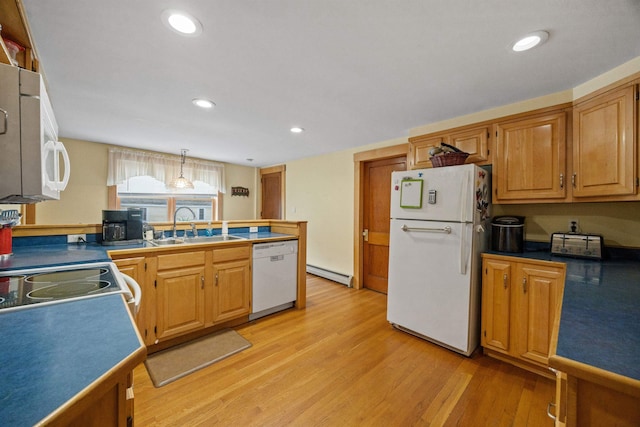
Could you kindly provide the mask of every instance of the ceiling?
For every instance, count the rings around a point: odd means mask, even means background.
[[[62,137],[154,150],[179,155],[181,147],[190,150],[187,156],[260,167],[407,136],[411,128],[572,88],[640,55],[640,0],[481,0],[346,0],[134,0],[23,0],[36,48],[46,79]],[[198,37],[186,37],[169,30],[160,18],[165,9],[180,9],[198,18],[204,28]],[[550,35],[546,43],[525,53],[511,52],[510,46],[518,37],[535,30],[546,30]],[[200,96],[216,102],[216,108],[207,111],[196,108],[191,101]],[[295,125],[306,130],[295,135],[288,130]]]

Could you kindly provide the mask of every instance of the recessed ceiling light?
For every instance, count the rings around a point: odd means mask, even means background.
[[[305,130],[303,128],[299,127],[293,127],[289,130],[293,133],[301,133]]]
[[[169,28],[183,35],[190,36],[198,36],[202,31],[202,25],[196,18],[185,12],[174,10],[165,10],[162,14],[162,20]]]
[[[545,31],[537,31],[532,33],[528,34],[517,41],[512,45],[512,50],[518,52],[525,51],[533,48],[540,45],[546,41],[549,37],[549,33]]]
[[[215,103],[207,99],[201,98],[194,98],[192,101],[193,104],[201,108],[206,109],[210,109],[214,107]]]

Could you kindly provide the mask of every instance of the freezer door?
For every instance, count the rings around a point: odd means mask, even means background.
[[[392,219],[390,234],[390,251],[387,317],[388,321],[467,355],[477,347],[479,335],[479,256],[474,235],[481,233],[473,224],[406,220]]]
[[[402,172],[393,172],[391,186],[391,218],[414,219],[442,221],[473,222],[479,223],[488,216],[488,211],[490,192],[488,172],[473,164],[417,170]]]

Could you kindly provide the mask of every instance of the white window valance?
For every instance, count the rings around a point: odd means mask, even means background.
[[[142,176],[150,176],[168,185],[172,180],[180,175],[181,158],[177,156],[130,149],[110,148],[109,152],[107,185],[118,185],[133,177]],[[216,162],[187,158],[183,167],[184,177],[192,181],[201,181],[208,184],[219,192],[225,193],[224,170],[224,165]]]

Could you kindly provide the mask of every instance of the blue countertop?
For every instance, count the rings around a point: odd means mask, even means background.
[[[107,252],[111,251],[135,249],[158,248],[146,242],[141,243],[105,246],[95,242],[83,244],[50,243],[44,244],[13,244],[13,256],[5,260],[0,260],[0,271],[61,265],[96,262],[107,262],[111,260]],[[242,237],[252,242],[274,239],[291,238],[295,240],[296,236],[266,231],[261,231],[256,233],[242,232],[233,232],[234,236]],[[187,246],[183,245],[169,245],[161,247],[174,249]]]
[[[0,333],[3,339],[0,355],[0,419],[4,426],[27,426],[33,425],[49,415],[117,365],[143,347],[131,322],[123,298],[119,293],[43,306],[35,306],[15,311],[0,312]]]
[[[545,251],[533,251],[519,254],[488,252],[494,254],[546,261],[562,262],[566,264],[566,274],[556,354],[558,356],[631,378],[640,381],[640,260],[634,256],[613,257],[601,261],[554,256]]]

